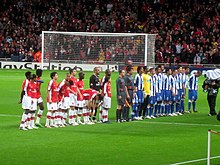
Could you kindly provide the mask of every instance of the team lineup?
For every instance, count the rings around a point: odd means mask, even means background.
[[[151,119],[162,116],[176,116],[191,112],[191,105],[194,112],[197,112],[196,105],[198,86],[198,79],[202,72],[197,71],[188,76],[189,72],[189,68],[179,67],[173,70],[169,68],[165,69],[163,65],[155,68],[148,68],[145,66],[137,66],[137,73],[133,76],[134,69],[129,64],[125,69],[119,70],[119,75],[116,81],[116,97],[117,101],[116,122],[127,122],[135,120]],[[108,68],[105,72],[105,76],[99,79],[100,67],[95,67],[94,72],[89,81],[90,89],[84,89],[84,72],[81,71],[77,74],[76,68],[70,69],[65,78],[59,83],[57,82],[58,78],[58,73],[53,71],[50,75],[51,80],[50,80],[47,87],[47,111],[45,128],[59,127],[64,127],[68,125],[74,126],[87,124],[90,125],[97,123],[109,123],[108,112],[111,108],[111,72]],[[41,69],[37,69],[35,75],[28,71],[25,74],[26,78],[22,84],[22,89],[20,101],[18,102],[22,104],[23,112],[19,129],[22,130],[38,129],[38,127],[43,127],[40,122],[44,109],[43,99],[42,99],[40,90],[42,81],[41,78],[43,72]],[[184,105],[187,88],[188,90],[188,109],[185,110]],[[34,118],[37,113],[36,120]]]

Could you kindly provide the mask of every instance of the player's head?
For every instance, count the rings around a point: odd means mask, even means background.
[[[137,73],[142,74],[143,72],[143,66],[138,66],[137,69]]]
[[[169,75],[173,74],[172,73],[172,69],[171,68],[167,68],[166,70],[166,74]]]
[[[25,75],[26,79],[30,79],[31,73],[32,72],[28,71],[24,73],[26,74]]]
[[[50,75],[51,79],[57,80],[58,78],[58,76],[57,72],[52,72]]]
[[[69,69],[69,71],[70,75],[75,76],[76,76],[77,71],[76,68],[76,67]]]
[[[86,75],[82,72],[79,72],[79,78],[80,80],[84,79],[84,75]]]
[[[100,73],[100,68],[99,67],[95,67],[94,70],[94,74],[98,76]]]
[[[129,64],[126,68],[126,72],[130,74],[131,76],[133,72],[133,67],[130,65]]]
[[[106,69],[105,72],[106,77],[107,76],[111,76],[111,72],[110,69]]]
[[[41,77],[43,72],[43,70],[41,69],[37,69],[36,71],[36,75],[39,77]]]
[[[66,76],[65,80],[66,78],[66,81],[68,81],[70,80],[70,73],[67,73]]]
[[[161,67],[159,66],[157,66],[155,70],[157,74],[162,72]]]
[[[150,68],[149,71],[151,75],[154,75],[155,73],[155,69],[154,68]]]
[[[190,73],[190,69],[187,65],[185,68],[185,73],[188,74]]]
[[[196,77],[200,77],[202,74],[203,73],[199,70],[197,70],[196,74],[195,72],[196,76]]]
[[[73,81],[71,80],[67,81],[69,82],[69,85],[73,85]]]
[[[178,72],[177,69],[175,69],[172,71],[172,75],[175,76],[176,76]]]
[[[111,81],[110,80],[110,76],[105,76],[105,80],[104,83]]]
[[[177,67],[178,73],[182,73],[182,68],[183,70],[182,66],[179,66]]]
[[[30,77],[30,81],[36,81],[36,74],[31,74]]]
[[[121,69],[123,70],[119,70],[119,75],[122,77],[126,76],[125,75],[125,70]]]

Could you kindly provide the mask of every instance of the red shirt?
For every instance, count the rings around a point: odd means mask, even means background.
[[[84,91],[83,95],[85,100],[92,100],[98,93],[96,90],[92,89],[87,89],[89,90],[84,90]]]
[[[111,94],[111,83],[110,82],[106,82],[104,85],[104,87],[103,91],[104,95],[107,95],[109,97],[113,96]]]
[[[54,103],[58,102],[58,85],[55,81],[51,80],[50,81],[48,84],[48,89],[51,101]],[[50,101],[48,97],[47,98],[47,102],[49,102]]]
[[[61,88],[60,91],[63,95],[65,97],[69,97],[69,93],[70,93],[68,85],[67,87],[65,83]]]
[[[41,96],[40,89],[41,83],[40,82],[36,82],[37,92],[37,98],[40,98]],[[37,81],[40,80],[40,77],[37,77],[36,81],[37,79]]]
[[[74,77],[70,77],[70,79],[73,83],[74,84],[70,86],[70,89],[75,93],[72,93],[76,95],[77,93],[77,79]]]
[[[37,87],[36,83],[31,81],[31,82],[28,83],[27,90],[27,95],[33,99],[37,99]]]
[[[78,88],[81,94],[83,95],[84,88],[84,84],[83,80],[78,80],[76,84],[76,85]],[[83,100],[83,98],[81,99],[79,94],[77,94],[77,100],[79,101]]]

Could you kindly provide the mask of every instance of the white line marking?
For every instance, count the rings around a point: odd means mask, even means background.
[[[169,125],[176,125],[191,126],[201,126],[210,127],[211,126],[220,127],[220,125],[210,124],[203,124],[189,123],[183,123],[169,122],[158,122],[154,121],[156,122],[151,121],[147,120],[149,121],[144,122],[146,121],[142,122],[144,121],[135,121],[133,122],[137,122],[145,124],[148,123],[152,124],[156,124]]]
[[[146,124],[148,123],[153,124],[169,125],[174,125],[189,126],[200,126],[209,127],[213,126],[216,127],[220,127],[220,125],[210,124],[204,124],[188,123],[184,123],[168,122],[160,122],[152,121],[146,120],[148,121],[132,121],[135,122]],[[21,114],[22,115],[9,114],[0,114],[0,117],[20,117],[23,115]],[[46,117],[41,117],[44,118]]]
[[[182,162],[171,164],[169,165],[179,165],[192,163],[197,162],[203,161],[207,160],[207,158],[204,158],[200,159],[193,160]],[[212,159],[220,158],[220,156],[216,156],[214,157],[209,158]]]

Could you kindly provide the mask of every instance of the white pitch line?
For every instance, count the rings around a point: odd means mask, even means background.
[[[192,160],[188,161],[182,162],[171,164],[169,165],[179,165],[193,163],[207,160],[207,158],[203,158],[201,159]],[[215,156],[213,157],[209,158],[212,159],[220,158],[220,156]]]
[[[170,125],[176,125],[191,126],[201,126],[210,127],[211,126],[220,127],[220,125],[218,125],[212,124],[214,125],[210,124],[203,124],[189,123],[183,123],[169,122],[158,122],[154,121],[156,122],[150,121],[149,120],[145,122],[141,121],[134,121],[137,122],[145,124],[148,123],[155,124]]]
[[[146,124],[148,123],[153,124],[169,125],[174,125],[189,126],[200,126],[209,127],[213,126],[216,127],[220,127],[220,125],[204,124],[188,123],[184,123],[168,122],[160,122],[152,121],[146,120],[148,121],[132,121],[135,122]],[[20,117],[23,115],[21,114],[22,115],[7,114],[0,114],[0,117]],[[43,118],[45,118],[44,116]]]

